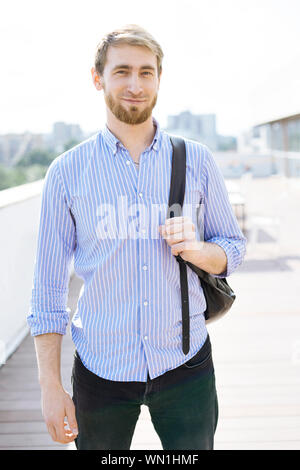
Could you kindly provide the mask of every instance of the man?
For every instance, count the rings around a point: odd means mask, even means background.
[[[163,54],[159,45],[149,33],[135,25],[129,25],[105,36],[97,48],[95,64],[91,71],[96,90],[103,91],[107,110],[107,124],[100,132],[56,158],[49,167],[43,189],[39,235],[30,314],[28,320],[35,343],[38,361],[44,419],[54,441],[68,443],[74,440],[78,449],[129,449],[142,403],[148,406],[153,424],[164,449],[212,449],[218,414],[218,407],[211,347],[203,313],[207,306],[197,275],[188,267],[190,318],[190,348],[186,356],[182,350],[181,301],[179,267],[175,254],[216,276],[227,277],[241,264],[245,251],[245,241],[230,205],[222,176],[208,149],[199,143],[186,139],[187,153],[186,189],[184,206],[192,210],[172,219],[166,219],[171,173],[172,150],[169,138],[152,116],[160,84]],[[74,254],[74,270],[84,281],[84,289],[81,293],[71,327],[72,336],[76,349],[72,376],[73,398],[63,389],[60,376],[61,343],[69,318],[67,302],[70,263]]]

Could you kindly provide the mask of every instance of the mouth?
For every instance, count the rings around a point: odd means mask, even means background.
[[[129,99],[123,98],[123,100],[129,103],[136,104],[142,103],[146,101],[147,100],[139,100]]]

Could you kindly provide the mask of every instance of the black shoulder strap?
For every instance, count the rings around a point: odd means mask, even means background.
[[[172,156],[172,167],[168,208],[167,218],[177,217],[182,215],[182,208],[184,200],[186,175],[186,149],[184,140],[179,137],[169,135],[171,142],[173,151]],[[182,309],[182,349],[184,354],[188,354],[190,344],[190,331],[189,308],[187,270],[185,261],[184,261],[179,254],[176,258],[179,264],[180,272],[181,293]]]
[[[182,208],[184,199],[185,192],[186,160],[186,152],[185,143],[183,139],[179,137],[170,135],[171,142],[173,151],[172,160],[172,168],[170,188],[169,199],[169,206],[170,208],[173,204],[178,205]],[[178,212],[175,216],[181,216],[181,211],[179,207]]]

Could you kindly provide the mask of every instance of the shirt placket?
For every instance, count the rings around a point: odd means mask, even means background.
[[[125,160],[125,164],[134,187],[135,187],[135,203],[138,207],[136,222],[137,232],[137,241],[136,245],[137,253],[137,273],[139,296],[139,303],[136,307],[137,319],[141,341],[147,359],[147,363],[150,364],[150,356],[149,345],[151,342],[150,324],[149,315],[153,313],[151,293],[151,288],[149,279],[151,266],[150,265],[150,245],[151,241],[147,239],[151,236],[152,230],[150,225],[151,221],[151,207],[149,207],[151,199],[147,193],[147,178],[149,181],[149,171],[151,171],[151,154],[154,150],[150,147],[143,152],[140,156],[139,163],[139,168],[136,168],[135,163],[128,151],[120,142],[117,146],[122,156]],[[143,373],[147,376],[148,370],[148,365]]]
[[[139,275],[138,273],[139,282],[140,302],[138,308],[141,340],[147,359],[148,355],[149,345],[151,343],[150,320],[149,316],[153,313],[153,309],[151,293],[151,288],[149,279],[151,266],[150,265],[150,248],[151,240],[149,240],[152,232],[150,223],[151,223],[150,197],[147,193],[147,179],[149,179],[149,173],[151,170],[151,162],[153,149],[148,148],[140,155],[136,189],[136,202],[139,206],[138,217],[138,223],[139,231],[137,247],[138,252],[137,254]],[[134,168],[135,172],[138,169]]]

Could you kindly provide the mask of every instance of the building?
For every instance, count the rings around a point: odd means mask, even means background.
[[[259,155],[268,155],[271,160],[271,173],[275,174],[280,173],[290,176],[300,176],[300,114],[291,115],[268,121],[256,125],[251,129],[238,138],[238,151],[244,153],[246,152]]]
[[[236,150],[236,138],[231,136],[224,136],[217,134],[216,125],[216,114],[207,114],[195,115],[188,111],[184,111],[177,115],[172,115],[168,116],[166,132],[176,135],[181,135],[187,138],[198,141],[208,146],[210,150],[214,151],[218,150],[223,151],[232,150]]]
[[[76,141],[80,142],[84,137],[82,130],[78,124],[67,124],[64,122],[55,122],[53,125],[52,133],[49,137],[49,143],[54,150],[59,153],[64,151],[64,145],[71,141]]]
[[[253,136],[261,140],[262,145],[271,150],[275,150],[289,152],[300,152],[300,114],[295,114],[256,125],[253,129]]]
[[[208,146],[212,150],[216,150],[218,146],[218,138],[216,130],[216,114],[211,114],[195,115],[188,111],[184,111],[177,115],[172,115],[168,116],[166,131],[172,134],[185,136],[187,138],[201,142]]]

